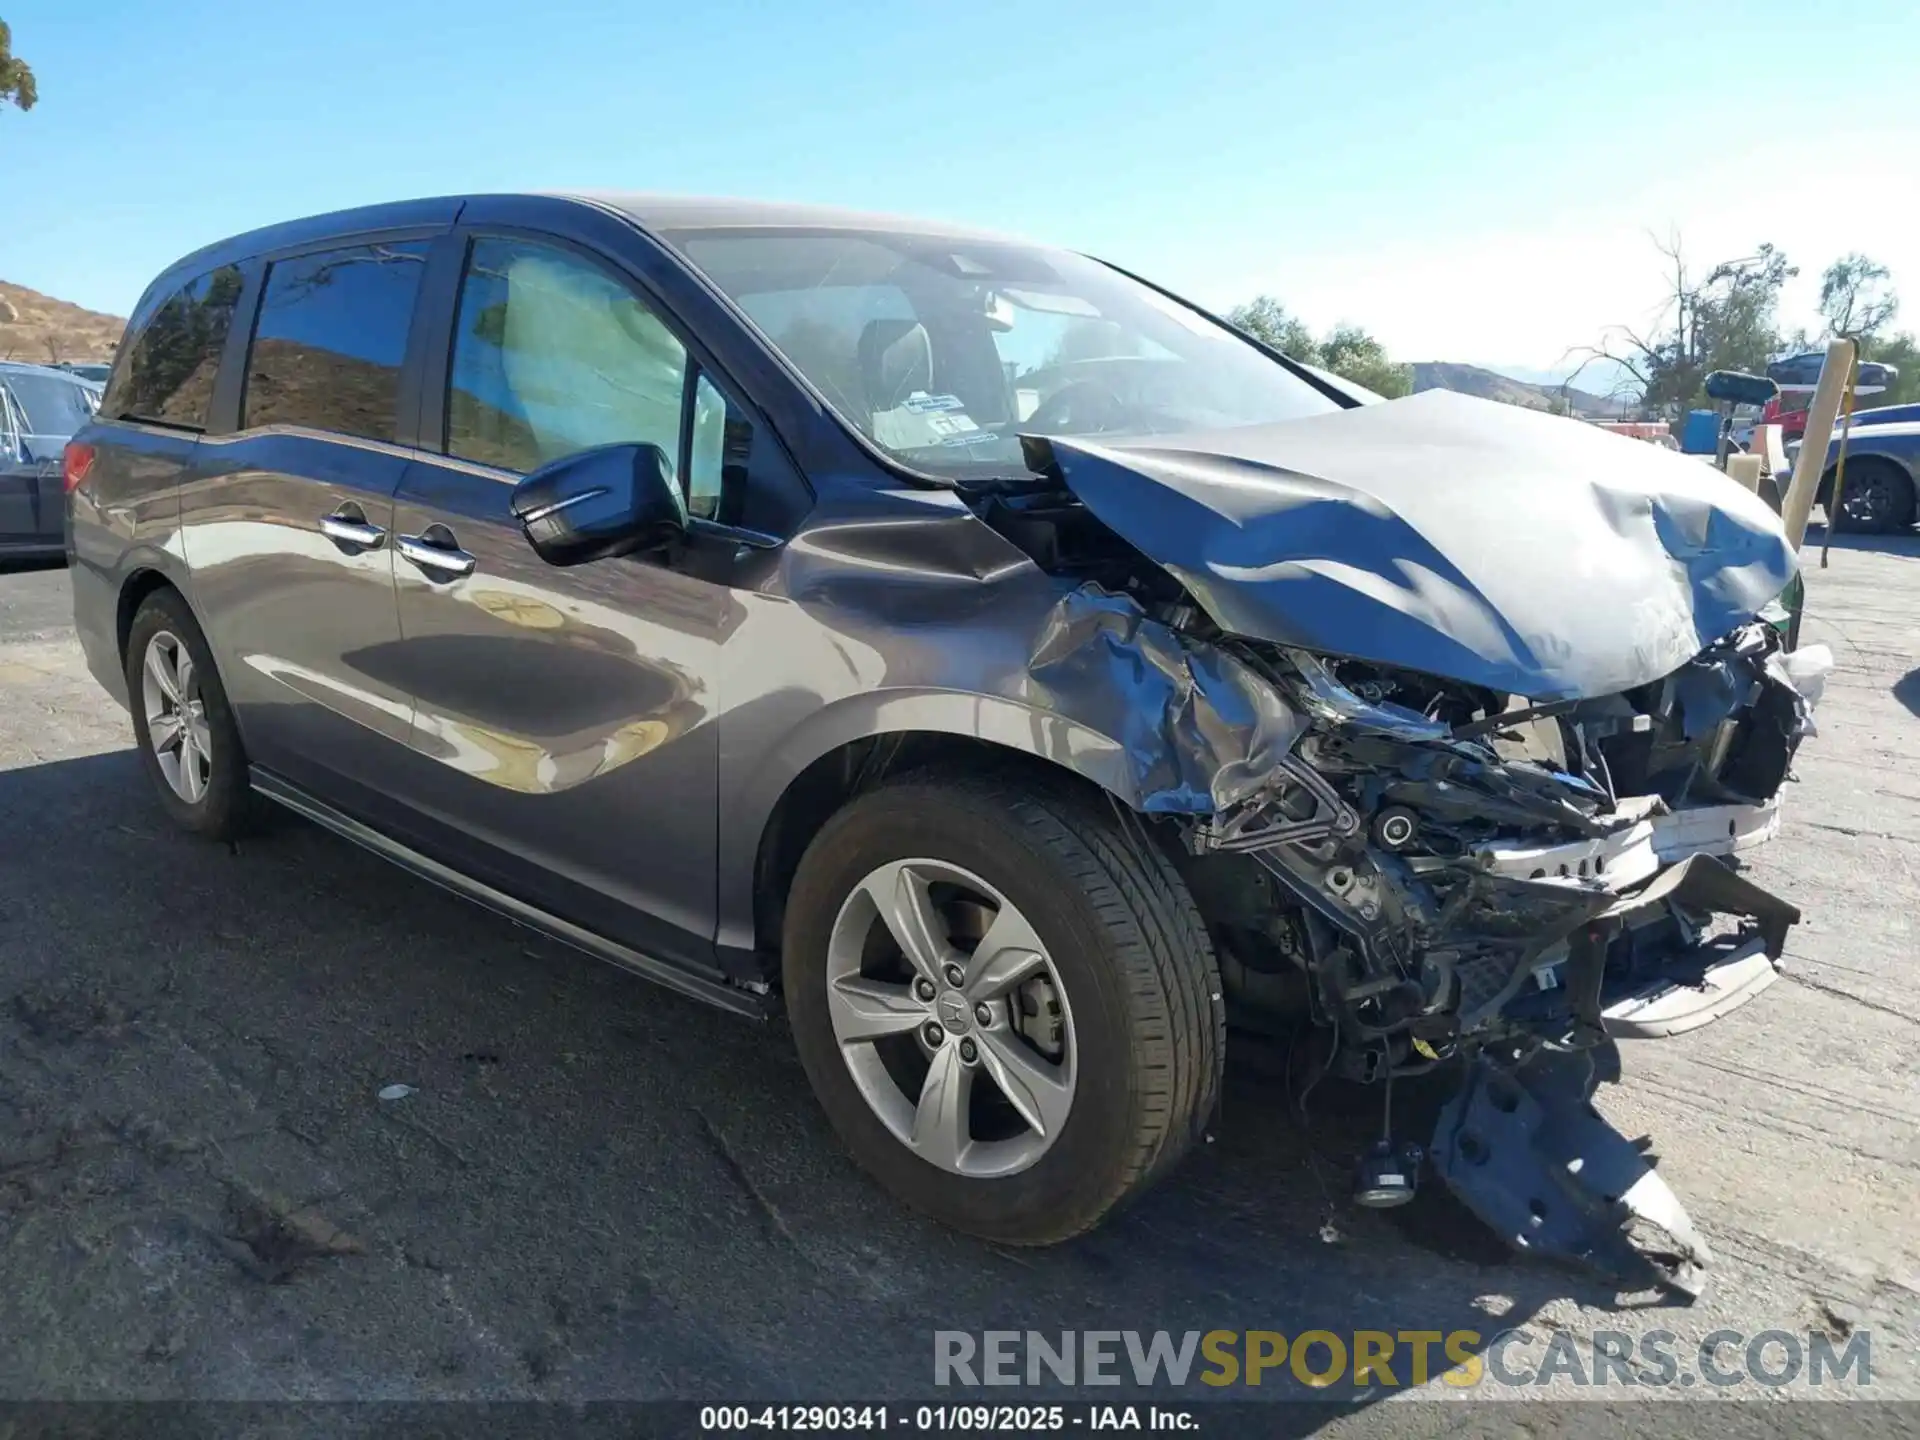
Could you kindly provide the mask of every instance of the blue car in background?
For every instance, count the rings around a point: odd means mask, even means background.
[[[0,558],[64,554],[66,538],[61,463],[66,442],[97,412],[102,386],[63,369],[0,361]]]
[[[1883,424],[1899,424],[1920,422],[1920,403],[1906,403],[1858,411],[1852,416],[1852,425],[1856,431],[1862,427]]]
[[[1920,517],[1920,405],[1899,405],[1855,414],[1847,444],[1847,460],[1838,513],[1831,515],[1835,530],[1879,534],[1903,533]],[[1816,501],[1832,512],[1831,496],[1839,458],[1840,436],[1837,430],[1829,445]],[[1801,444],[1796,441],[1785,446],[1790,462],[1797,463]]]

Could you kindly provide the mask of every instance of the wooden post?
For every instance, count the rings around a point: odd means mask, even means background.
[[[1807,425],[1790,487],[1783,502],[1782,517],[1787,537],[1796,550],[1802,545],[1807,521],[1825,467],[1824,463],[1845,388],[1851,375],[1855,353],[1854,341],[1842,338],[1831,341],[1808,413]]]

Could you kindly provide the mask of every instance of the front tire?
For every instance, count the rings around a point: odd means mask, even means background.
[[[1186,887],[1164,854],[1092,796],[1009,778],[918,775],[859,796],[826,824],[803,857],[787,900],[782,977],[797,1050],[819,1100],[853,1157],[896,1196],[951,1227],[1009,1245],[1048,1245],[1082,1233],[1167,1170],[1202,1131],[1217,1097],[1224,1051],[1224,1009],[1213,949]]]
[[[249,783],[247,757],[207,641],[184,598],[171,588],[155,590],[142,602],[131,624],[126,649],[126,678],[137,746],[162,806],[180,828],[211,839],[232,840],[253,827],[259,806]]]

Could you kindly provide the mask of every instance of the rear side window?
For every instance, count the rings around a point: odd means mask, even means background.
[[[226,266],[195,279],[165,299],[127,345],[124,363],[116,367],[101,408],[105,415],[196,429],[204,429],[223,350],[243,285],[239,267]]]
[[[421,241],[354,246],[275,262],[269,269],[250,349],[241,426],[294,425],[384,441],[396,440],[399,379],[414,307],[430,245]]]

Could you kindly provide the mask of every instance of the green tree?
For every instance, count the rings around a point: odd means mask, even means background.
[[[1320,365],[1322,358],[1321,348],[1306,325],[1296,317],[1289,315],[1281,304],[1271,296],[1262,295],[1229,311],[1225,317],[1229,323],[1283,354],[1304,363]]]
[[[1864,348],[1871,345],[1898,313],[1898,299],[1889,285],[1889,269],[1858,253],[1851,253],[1833,262],[1822,274],[1819,296],[1819,311],[1826,324],[1827,336],[1853,339]]]
[[[1671,413],[1706,404],[1704,378],[1718,368],[1761,374],[1783,345],[1776,318],[1781,289],[1798,271],[1776,247],[1764,243],[1750,256],[1715,264],[1701,280],[1689,266],[1677,237],[1658,247],[1670,264],[1667,301],[1655,328],[1643,334],[1623,325],[1598,346],[1586,347],[1587,359],[1605,358],[1625,369],[1643,389],[1643,406],[1657,413]]]
[[[1860,408],[1920,402],[1920,344],[1910,332],[1889,333],[1892,321],[1898,312],[1899,300],[1891,286],[1888,268],[1855,252],[1837,259],[1822,274],[1819,309],[1825,324],[1823,339],[1846,337],[1857,341],[1860,359],[1892,365],[1898,371],[1893,383],[1881,394],[1860,398]]]
[[[0,21],[0,105],[10,102],[23,111],[30,110],[37,101],[37,85],[31,68],[23,61],[14,56],[11,49],[12,39],[10,28],[4,21]]]
[[[1381,343],[1358,326],[1340,324],[1323,339],[1316,339],[1304,322],[1292,315],[1274,297],[1262,295],[1229,311],[1225,318],[1239,329],[1293,359],[1325,369],[1389,398],[1410,394],[1412,387],[1412,367],[1392,362]]]
[[[1863,346],[1863,358],[1897,367],[1898,373],[1894,382],[1882,394],[1863,398],[1861,402],[1863,407],[1920,402],[1920,343],[1912,333],[1902,332],[1890,336],[1877,337]]]
[[[1321,367],[1389,398],[1411,394],[1413,379],[1412,366],[1392,362],[1379,341],[1357,327],[1344,324],[1335,328],[1321,344]]]

